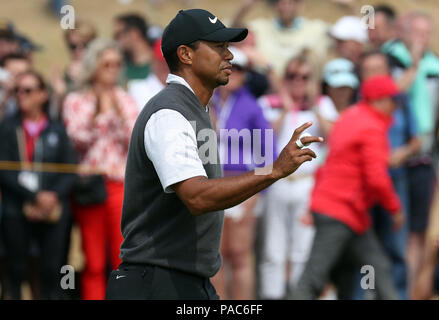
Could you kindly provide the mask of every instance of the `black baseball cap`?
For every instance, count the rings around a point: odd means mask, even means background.
[[[175,51],[181,45],[186,45],[198,40],[202,40],[216,42],[238,42],[244,40],[249,31],[245,28],[227,28],[218,18],[208,11],[201,9],[190,9],[188,10],[180,10],[176,16],[168,25],[163,32],[161,49],[164,55]]]

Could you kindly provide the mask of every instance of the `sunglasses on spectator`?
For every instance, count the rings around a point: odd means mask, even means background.
[[[69,43],[68,46],[70,50],[70,51],[74,51],[82,49],[85,49],[86,45],[85,43]]]
[[[37,87],[16,87],[14,90],[16,95],[20,95],[24,94],[25,95],[29,95],[34,92],[40,89]]]
[[[121,65],[121,61],[104,61],[106,62],[102,62],[104,63],[102,64],[105,69],[116,68],[120,68],[122,64]]]
[[[308,81],[310,78],[311,77],[310,74],[303,74],[291,72],[292,73],[288,73],[285,75],[285,79],[290,81],[297,80]]]

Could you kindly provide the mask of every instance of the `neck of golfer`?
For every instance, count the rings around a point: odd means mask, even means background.
[[[213,93],[214,88],[205,83],[188,69],[177,73],[175,74],[185,79],[186,81],[190,86],[200,101],[202,105],[202,106],[206,106],[211,98]]]

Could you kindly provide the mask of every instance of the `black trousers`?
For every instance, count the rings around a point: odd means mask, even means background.
[[[428,227],[429,215],[434,194],[436,180],[434,167],[430,164],[426,165],[418,165],[408,168],[409,198],[409,222],[410,232],[420,233],[424,233]]]
[[[106,300],[218,300],[219,298],[215,289],[208,278],[204,278],[176,270],[150,265],[141,265],[122,262],[118,269],[111,272],[107,287],[106,296]]]
[[[29,222],[20,211],[14,216],[3,215],[1,225],[3,236],[5,249],[6,273],[6,293],[9,298],[16,300],[21,299],[21,285],[23,281],[27,279],[29,267],[31,241],[36,241],[40,250],[39,265],[40,295],[35,298],[46,299],[61,299],[63,296],[63,291],[60,286],[61,272],[61,268],[64,262],[65,251],[67,250],[65,240],[66,233],[68,229],[69,213],[64,211],[59,221],[54,224]]]

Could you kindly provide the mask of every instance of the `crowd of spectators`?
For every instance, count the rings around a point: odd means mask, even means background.
[[[388,5],[375,5],[374,26],[367,29],[359,11],[342,17],[333,24],[306,17],[305,0],[271,0],[272,17],[247,20],[246,16],[259,0],[242,0],[230,18],[231,25],[248,27],[250,33],[244,41],[229,47],[234,57],[231,62],[233,70],[228,84],[216,90],[209,104],[211,119],[218,136],[222,130],[261,130],[260,148],[275,157],[289,141],[295,128],[308,121],[314,122],[308,133],[326,138],[326,143],[309,147],[317,154],[317,160],[305,163],[297,171],[239,205],[226,210],[221,247],[223,265],[212,281],[222,299],[428,299],[438,291],[439,236],[430,230],[438,214],[434,209],[437,167],[439,88],[439,58],[431,47],[434,20],[428,13],[415,11],[399,13]],[[125,166],[131,131],[138,114],[148,101],[165,86],[169,70],[161,51],[160,27],[149,25],[147,17],[137,13],[126,13],[113,18],[113,39],[102,38],[92,21],[77,19],[76,28],[64,31],[64,41],[70,55],[64,70],[54,72],[48,80],[35,70],[33,53],[41,48],[19,32],[11,21],[0,21],[0,286],[2,299],[23,299],[22,284],[29,282],[33,299],[72,299],[60,286],[61,266],[68,264],[72,226],[79,226],[85,263],[80,275],[80,299],[104,299],[108,272],[120,264],[119,250],[122,239],[120,227]],[[229,140],[217,140],[225,176],[236,175],[261,166],[260,159],[254,159],[254,150],[243,144],[233,150]],[[376,271],[377,290],[368,290],[362,286],[360,269],[365,265],[372,265]],[[239,151],[239,162],[229,161]]]

